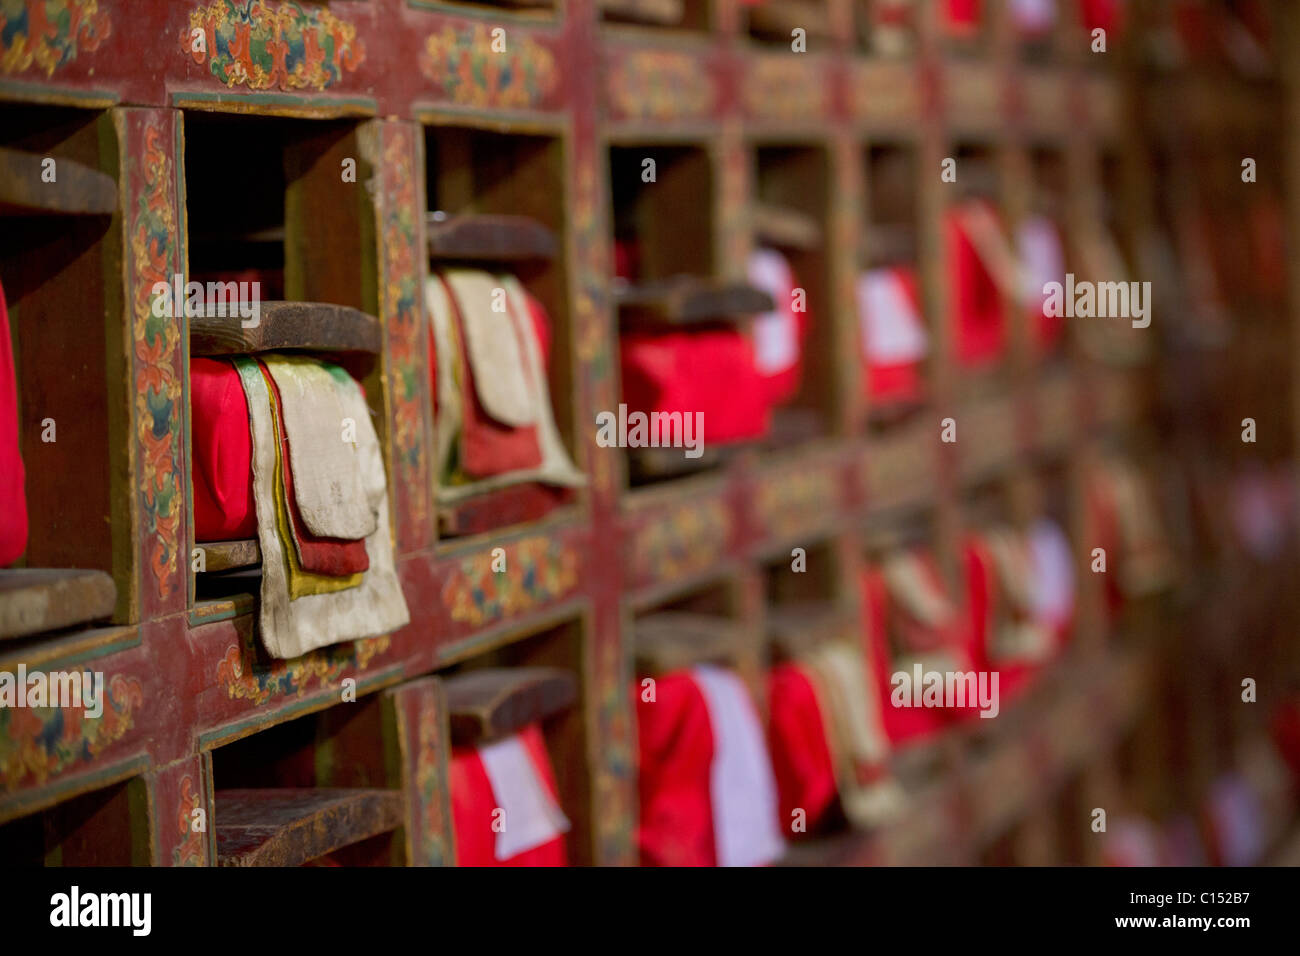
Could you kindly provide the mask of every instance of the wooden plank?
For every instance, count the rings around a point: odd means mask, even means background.
[[[642,23],[668,26],[680,24],[684,16],[684,0],[597,0],[599,8],[606,17],[626,20]]]
[[[622,322],[629,324],[643,324],[655,326],[681,326],[746,318],[772,310],[775,304],[768,293],[747,284],[686,275],[624,286],[615,290]]]
[[[458,745],[482,743],[508,736],[572,706],[577,695],[577,681],[572,673],[561,668],[541,667],[493,668],[474,670],[446,679],[444,683],[452,740]]]
[[[879,268],[900,265],[915,265],[918,257],[919,241],[917,231],[913,226],[906,224],[892,224],[890,225],[873,225],[868,229],[864,247],[864,260],[863,264],[865,268]]]
[[[440,213],[430,213],[426,225],[429,254],[436,259],[507,262],[536,260],[547,261],[555,259],[559,251],[558,241],[553,231],[531,216],[496,214],[446,216]]]
[[[48,157],[0,146],[0,216],[63,215],[110,215],[117,209],[118,186],[111,176],[70,159],[59,157]],[[47,182],[42,178],[45,171],[44,162],[46,158],[54,159],[55,181]]]
[[[341,848],[394,829],[403,823],[403,802],[399,791],[375,789],[297,789],[274,789],[220,790],[215,793],[215,819],[218,862],[220,866],[298,866]]]
[[[556,509],[572,502],[574,498],[574,489],[549,486],[534,481],[488,491],[464,500],[439,503],[438,520],[441,537],[456,537],[483,533],[515,525],[539,521]]]
[[[752,205],[752,223],[755,236],[762,242],[784,248],[799,250],[811,250],[821,248],[823,241],[822,230],[815,217],[789,207],[759,201]]]
[[[857,621],[852,613],[831,601],[805,601],[774,605],[767,610],[765,621],[769,640],[787,657],[796,657],[824,643],[845,638],[854,639],[857,628]]]
[[[213,542],[202,542],[195,545],[204,552],[204,570],[210,573],[260,565],[261,558],[259,542],[255,539]]]
[[[259,323],[253,328],[244,328],[239,315],[220,317],[196,316],[190,319],[190,354],[197,356],[234,355],[276,350],[304,350],[328,352],[357,352],[376,353],[381,349],[382,331],[378,319],[353,308],[327,303],[264,301],[260,305]]]
[[[112,614],[116,601],[116,588],[112,578],[102,571],[77,569],[22,569],[0,570],[0,639],[22,637],[58,630],[107,618]]]
[[[829,5],[825,0],[770,0],[763,3],[749,7],[749,22],[751,34],[790,42],[794,28],[803,28],[808,38],[825,39],[831,36]]]
[[[686,457],[682,448],[627,448],[628,471],[633,483],[643,483],[688,477],[717,468],[728,460],[740,445],[714,447],[705,447],[698,458]]]
[[[651,613],[636,620],[634,627],[635,655],[639,669],[661,674],[703,663],[735,664],[743,649],[743,632],[735,622],[716,616],[674,611]]]

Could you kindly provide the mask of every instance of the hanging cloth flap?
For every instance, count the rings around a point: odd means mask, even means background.
[[[982,264],[996,283],[1002,295],[1012,298],[1020,298],[1024,287],[1023,270],[994,210],[987,202],[977,200],[966,203],[958,209],[958,222],[977,254]]]
[[[432,338],[435,342],[437,426],[436,430],[438,473],[443,475],[462,427],[463,411],[461,400],[461,388],[466,372],[461,363],[461,347],[456,333],[451,300],[446,284],[439,275],[430,275],[425,284],[426,307],[430,317]]]
[[[437,490],[440,501],[451,502],[498,488],[533,481],[563,486],[577,486],[585,483],[585,477],[574,467],[560,437],[551,407],[543,355],[529,297],[515,277],[508,275],[489,276],[491,287],[503,291],[510,325],[518,334],[518,346],[528,376],[519,378],[528,386],[534,418],[521,429],[535,432],[535,444],[541,455],[540,465],[481,476],[468,473],[459,456],[465,437],[468,395],[478,398],[483,412],[492,418],[478,390],[461,394],[467,374],[477,383],[482,378],[465,367],[472,362],[459,339],[461,298],[456,290],[459,274],[488,275],[471,270],[452,270],[430,277],[425,286],[426,301],[438,347],[438,423],[437,432],[439,472],[443,479]],[[512,428],[492,419],[508,433]]]
[[[936,573],[929,563],[919,552],[903,551],[889,556],[882,564],[882,573],[892,595],[906,613],[935,632],[944,629],[951,623],[955,611],[939,583]]]
[[[520,734],[516,734],[478,747],[478,753],[488,777],[497,806],[504,811],[504,826],[496,833],[495,856],[498,861],[506,860],[550,842],[569,830],[570,823],[540,776],[539,771]]]
[[[887,771],[889,752],[888,740],[880,720],[880,702],[875,684],[867,680],[866,666],[859,651],[851,645],[832,641],[819,646],[808,655],[807,664],[822,714],[826,717],[828,742],[832,754],[838,791],[844,813],[852,823],[861,826],[876,825],[899,807],[900,792]]]
[[[928,350],[927,336],[917,302],[915,285],[910,280],[907,269],[881,268],[867,271],[860,275],[857,286],[857,298],[860,334],[863,350],[873,364],[890,365],[905,362],[918,362],[924,358]]]
[[[966,661],[964,649],[956,645],[958,621],[955,608],[945,592],[937,569],[932,560],[921,551],[913,549],[893,554],[882,562],[881,573],[889,593],[893,610],[887,625],[900,658],[893,661],[895,667],[906,668],[918,659],[926,669],[944,672],[962,670]]]
[[[756,316],[753,325],[755,364],[762,375],[774,375],[793,368],[799,360],[799,335],[798,318],[792,307],[792,294],[795,286],[793,273],[787,260],[779,251],[766,248],[757,248],[751,253],[748,263],[748,278],[754,286],[769,293],[775,302],[774,309]]]
[[[538,416],[532,388],[533,376],[521,338],[528,331],[519,327],[520,320],[526,320],[527,312],[517,316],[500,277],[479,270],[451,269],[444,274],[458,307],[471,379],[477,396],[485,412],[501,424],[518,427],[534,424]]]
[[[692,677],[706,700],[715,746],[710,772],[710,788],[718,866],[757,866],[772,863],[781,856],[784,846],[778,823],[779,810],[776,785],[762,727],[743,681],[734,673],[723,668],[703,665],[692,668]]]
[[[277,453],[277,523],[283,517],[285,525],[280,536],[292,539],[294,555],[286,555],[292,560],[295,555],[301,570],[313,574],[344,578],[364,572],[369,566],[364,539],[352,540],[322,538],[311,534],[302,520],[293,485],[292,469],[288,467],[291,455],[283,420],[282,407],[278,387],[264,364],[262,370],[268,385],[279,442]]]
[[[986,533],[986,542],[995,570],[994,580],[997,596],[994,606],[997,610],[993,636],[995,653],[1000,658],[1042,660],[1051,652],[1053,645],[1051,629],[1034,614],[1034,568],[1029,550],[1023,538],[1011,529],[993,529]]]
[[[1054,627],[1061,627],[1067,624],[1073,616],[1075,601],[1074,557],[1068,538],[1057,523],[1047,518],[1041,518],[1031,527],[1029,538],[1029,547],[1033,568],[1034,592],[1032,598],[1035,616]]]
[[[277,658],[293,658],[317,647],[389,633],[409,624],[409,614],[395,570],[389,522],[386,479],[382,454],[360,387],[349,378],[335,384],[341,415],[355,420],[358,460],[363,484],[362,503],[377,514],[375,532],[365,539],[370,566],[359,585],[336,593],[307,594],[294,601],[290,597],[287,545],[277,529],[275,488],[276,432],[268,386],[257,361],[243,355],[234,358],[247,399],[253,446],[252,469],[262,567],[258,634],[268,654]]]
[[[375,532],[378,519],[364,493],[357,442],[346,440],[352,431],[360,432],[360,422],[353,420],[354,428],[348,427],[333,375],[319,362],[305,357],[268,354],[263,359],[278,389],[290,454],[288,466],[292,471],[296,501],[304,523],[313,535],[348,540],[364,539]]]

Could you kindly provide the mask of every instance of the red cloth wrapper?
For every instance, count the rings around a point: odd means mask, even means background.
[[[796,809],[804,809],[809,832],[814,832],[826,818],[836,801],[838,792],[832,755],[828,745],[825,725],[813,685],[804,671],[794,662],[781,662],[771,669],[768,679],[770,717],[768,730],[769,750],[778,787],[782,820],[791,820]]]
[[[920,401],[923,396],[925,354],[911,360],[890,360],[869,354],[864,336],[860,335],[860,355],[863,373],[863,390],[872,404],[882,404]],[[915,269],[909,266],[899,266],[886,269],[892,281],[919,318],[922,314],[918,282]],[[880,317],[859,314],[860,323],[898,319],[897,317]],[[860,313],[865,307],[863,303],[859,302]]]
[[[994,363],[1002,356],[1005,345],[1005,334],[1002,296],[993,275],[986,267],[962,224],[961,207],[947,211],[945,222],[950,316],[954,327],[957,359],[968,368],[984,367]]]
[[[943,20],[945,28],[950,35],[960,37],[968,37],[973,35],[978,31],[982,15],[982,0],[945,0],[943,14]]]
[[[891,679],[895,669],[894,655],[890,645],[887,629],[891,604],[883,578],[878,569],[871,568],[863,573],[862,588],[866,612],[865,652],[874,663],[882,716],[882,726],[892,745],[903,746],[921,743],[932,738],[948,724],[947,711],[942,708],[908,707],[894,707],[891,698],[893,687]]]
[[[1000,612],[996,563],[986,545],[976,536],[967,540],[964,550],[968,610],[970,614],[972,656],[978,669],[999,673],[999,696],[1007,701],[1022,692],[1040,668],[1035,665],[1018,662],[999,662],[992,652],[996,617]]]
[[[26,549],[28,530],[28,519],[25,495],[25,473],[20,451],[18,428],[17,382],[11,346],[12,342],[4,293],[0,286],[0,568],[16,562]]]
[[[237,371],[230,362],[197,357],[190,361],[190,381],[195,537],[198,542],[244,539],[257,536],[257,525],[251,475],[252,446],[246,397]]]
[[[567,865],[567,853],[563,836],[504,860],[497,860],[495,855],[496,835],[492,828],[494,811],[501,805],[493,791],[481,758],[474,747],[454,747],[449,764],[449,783],[457,866],[525,866],[542,867]],[[553,770],[541,730],[535,723],[519,733],[545,787],[558,802],[558,793]]]
[[[1096,29],[1105,29],[1109,38],[1119,31],[1123,24],[1123,13],[1121,0],[1079,0],[1080,18],[1084,28],[1089,34]]]
[[[767,400],[767,386],[755,368],[752,345],[746,336],[728,329],[656,334],[633,333],[622,336],[620,341],[623,399],[630,412],[680,412],[683,416],[703,412],[704,441],[713,445],[761,438],[770,428],[770,407]]]
[[[749,265],[749,282],[772,296],[775,307],[773,313],[756,316],[751,327],[759,374],[765,383],[767,401],[774,406],[785,404],[797,394],[802,377],[804,345],[810,322],[807,311],[794,310],[793,294],[799,283],[787,259],[778,251],[761,247],[752,253]],[[774,350],[785,359],[786,334],[792,334],[794,347],[790,363],[782,367],[763,368],[764,335],[773,336],[782,346]]]
[[[638,685],[631,688],[637,702],[640,817],[637,836],[642,865],[673,866],[716,866],[710,781],[714,745],[707,702],[687,671],[664,675],[656,679],[656,699],[652,702],[643,701]]]

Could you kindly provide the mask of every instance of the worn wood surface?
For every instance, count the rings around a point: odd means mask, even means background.
[[[244,328],[239,315],[220,317],[194,317],[190,319],[190,354],[198,356],[234,355],[277,350],[293,350],[376,353],[381,349],[382,333],[379,320],[354,308],[325,303],[265,301],[260,304],[259,323],[253,328]]]
[[[75,569],[0,569],[0,639],[20,637],[58,630],[107,618],[112,614],[116,600],[116,589],[111,577],[103,571]]]
[[[755,202],[751,214],[754,234],[761,242],[788,249],[810,250],[822,247],[823,232],[817,218],[792,207],[763,202]]]
[[[259,545],[257,539],[245,539],[216,542],[201,542],[195,545],[204,551],[205,571],[210,573],[260,565],[261,558]]]
[[[822,0],[779,0],[779,2],[767,2],[748,7],[751,33],[778,41],[790,42],[794,28],[803,28],[810,39],[824,39],[831,36],[831,28],[828,4]]]
[[[621,321],[624,325],[685,326],[711,322],[744,320],[774,308],[773,300],[768,293],[746,284],[683,275],[670,278],[628,285],[616,291]]]
[[[553,231],[537,220],[527,216],[506,214],[456,215],[440,219],[432,212],[425,226],[430,256],[437,259],[501,262],[554,259],[558,253],[558,242]]]
[[[740,625],[724,617],[675,611],[665,611],[644,615],[634,623],[635,656],[639,671],[662,674],[703,663],[733,664],[743,652],[744,633]]]
[[[721,320],[737,321],[770,310],[775,306],[768,293],[743,284],[719,282],[695,277],[682,276],[675,278],[628,286],[617,292],[621,318],[671,325],[682,325]]]
[[[684,5],[682,0],[598,0],[597,6],[606,16],[641,23],[665,26],[679,24],[684,16]]]
[[[854,640],[859,631],[859,623],[855,615],[831,601],[804,601],[773,605],[768,609],[765,617],[768,639],[788,657],[797,657],[823,643],[839,639]]]
[[[482,493],[465,500],[442,505],[438,512],[438,525],[443,537],[454,537],[475,534],[540,520],[557,508],[572,501],[574,497],[573,489],[548,486],[533,481]]]
[[[537,667],[475,669],[444,680],[452,740],[458,745],[485,743],[508,736],[571,706],[577,696],[577,680],[571,672],[559,668]]]
[[[54,157],[54,182],[48,182],[43,179],[45,156],[0,146],[0,216],[59,215],[110,215],[116,210],[118,195],[117,185],[111,176],[67,158]]]
[[[215,819],[218,860],[220,866],[297,866],[341,848],[399,827],[403,816],[402,797],[398,791],[371,789],[304,789],[218,790],[215,794]]]

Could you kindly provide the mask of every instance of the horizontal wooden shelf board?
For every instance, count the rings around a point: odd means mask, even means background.
[[[616,289],[615,294],[620,308],[620,320],[626,323],[675,326],[730,320],[746,319],[774,309],[774,302],[767,292],[744,283],[684,275],[626,285]]]
[[[576,678],[571,672],[558,668],[494,668],[468,671],[445,679],[444,686],[452,738],[459,745],[482,743],[506,737],[572,706],[577,696],[578,687]]]
[[[597,5],[601,12],[609,16],[645,24],[668,26],[679,24],[684,19],[684,0],[597,0]]]
[[[329,303],[262,301],[259,307],[258,325],[246,329],[235,305],[234,315],[190,318],[190,354],[194,356],[223,356],[282,350],[378,353],[382,347],[382,331],[379,319],[353,308]]]
[[[810,250],[820,248],[823,243],[823,230],[815,217],[792,208],[764,202],[755,202],[752,208],[752,224],[755,235],[759,241],[785,248],[800,250]]]
[[[210,573],[257,566],[261,563],[260,546],[256,539],[237,540],[197,543],[196,548],[201,549],[204,557],[204,570]]]
[[[501,529],[517,529],[521,526],[532,526],[574,502],[575,496],[573,489],[547,485],[539,482],[526,482],[487,491],[451,502],[439,502],[438,521],[440,535],[445,538],[456,538],[473,535],[484,535]]]
[[[771,428],[762,445],[764,451],[773,452],[778,454],[795,446],[802,446],[823,438],[827,432],[826,418],[820,411],[810,408],[784,407],[773,410]]]
[[[640,483],[692,478],[717,469],[736,456],[741,446],[705,446],[697,458],[686,457],[685,448],[628,448],[627,455],[629,477],[635,482]]]
[[[403,800],[400,791],[373,789],[240,789],[216,791],[214,809],[218,863],[222,866],[297,866],[341,848],[397,828],[403,821]]]
[[[109,625],[101,627],[90,627],[63,631],[51,636],[36,635],[28,638],[15,638],[0,645],[0,670],[15,668],[20,662],[30,670],[38,667],[49,670],[65,668],[73,664],[96,659],[138,646],[140,642],[140,627],[136,625]]]
[[[841,639],[856,640],[859,623],[855,614],[831,601],[806,601],[774,605],[767,609],[765,622],[768,637],[786,656],[795,657],[825,643]]]
[[[806,31],[807,38],[826,39],[832,35],[830,12],[827,3],[820,0],[777,0],[748,6],[750,32],[766,37],[770,37],[788,43],[795,28],[800,28]]]
[[[438,214],[430,212],[426,225],[427,242],[430,256],[436,259],[507,262],[536,260],[545,262],[558,256],[559,246],[555,233],[541,222],[528,216],[500,214],[460,215],[437,218]]]
[[[115,584],[108,574],[97,570],[22,568],[0,570],[0,640],[24,637],[59,630],[107,618],[113,614],[117,596]]]
[[[649,672],[662,674],[703,663],[733,664],[742,654],[744,636],[742,627],[732,620],[717,616],[675,611],[648,613],[634,622],[635,657],[640,668]]]
[[[116,211],[118,200],[118,185],[111,176],[72,160],[60,157],[48,157],[0,146],[0,216],[63,215],[110,215]],[[46,181],[46,159],[53,159],[54,181]]]

